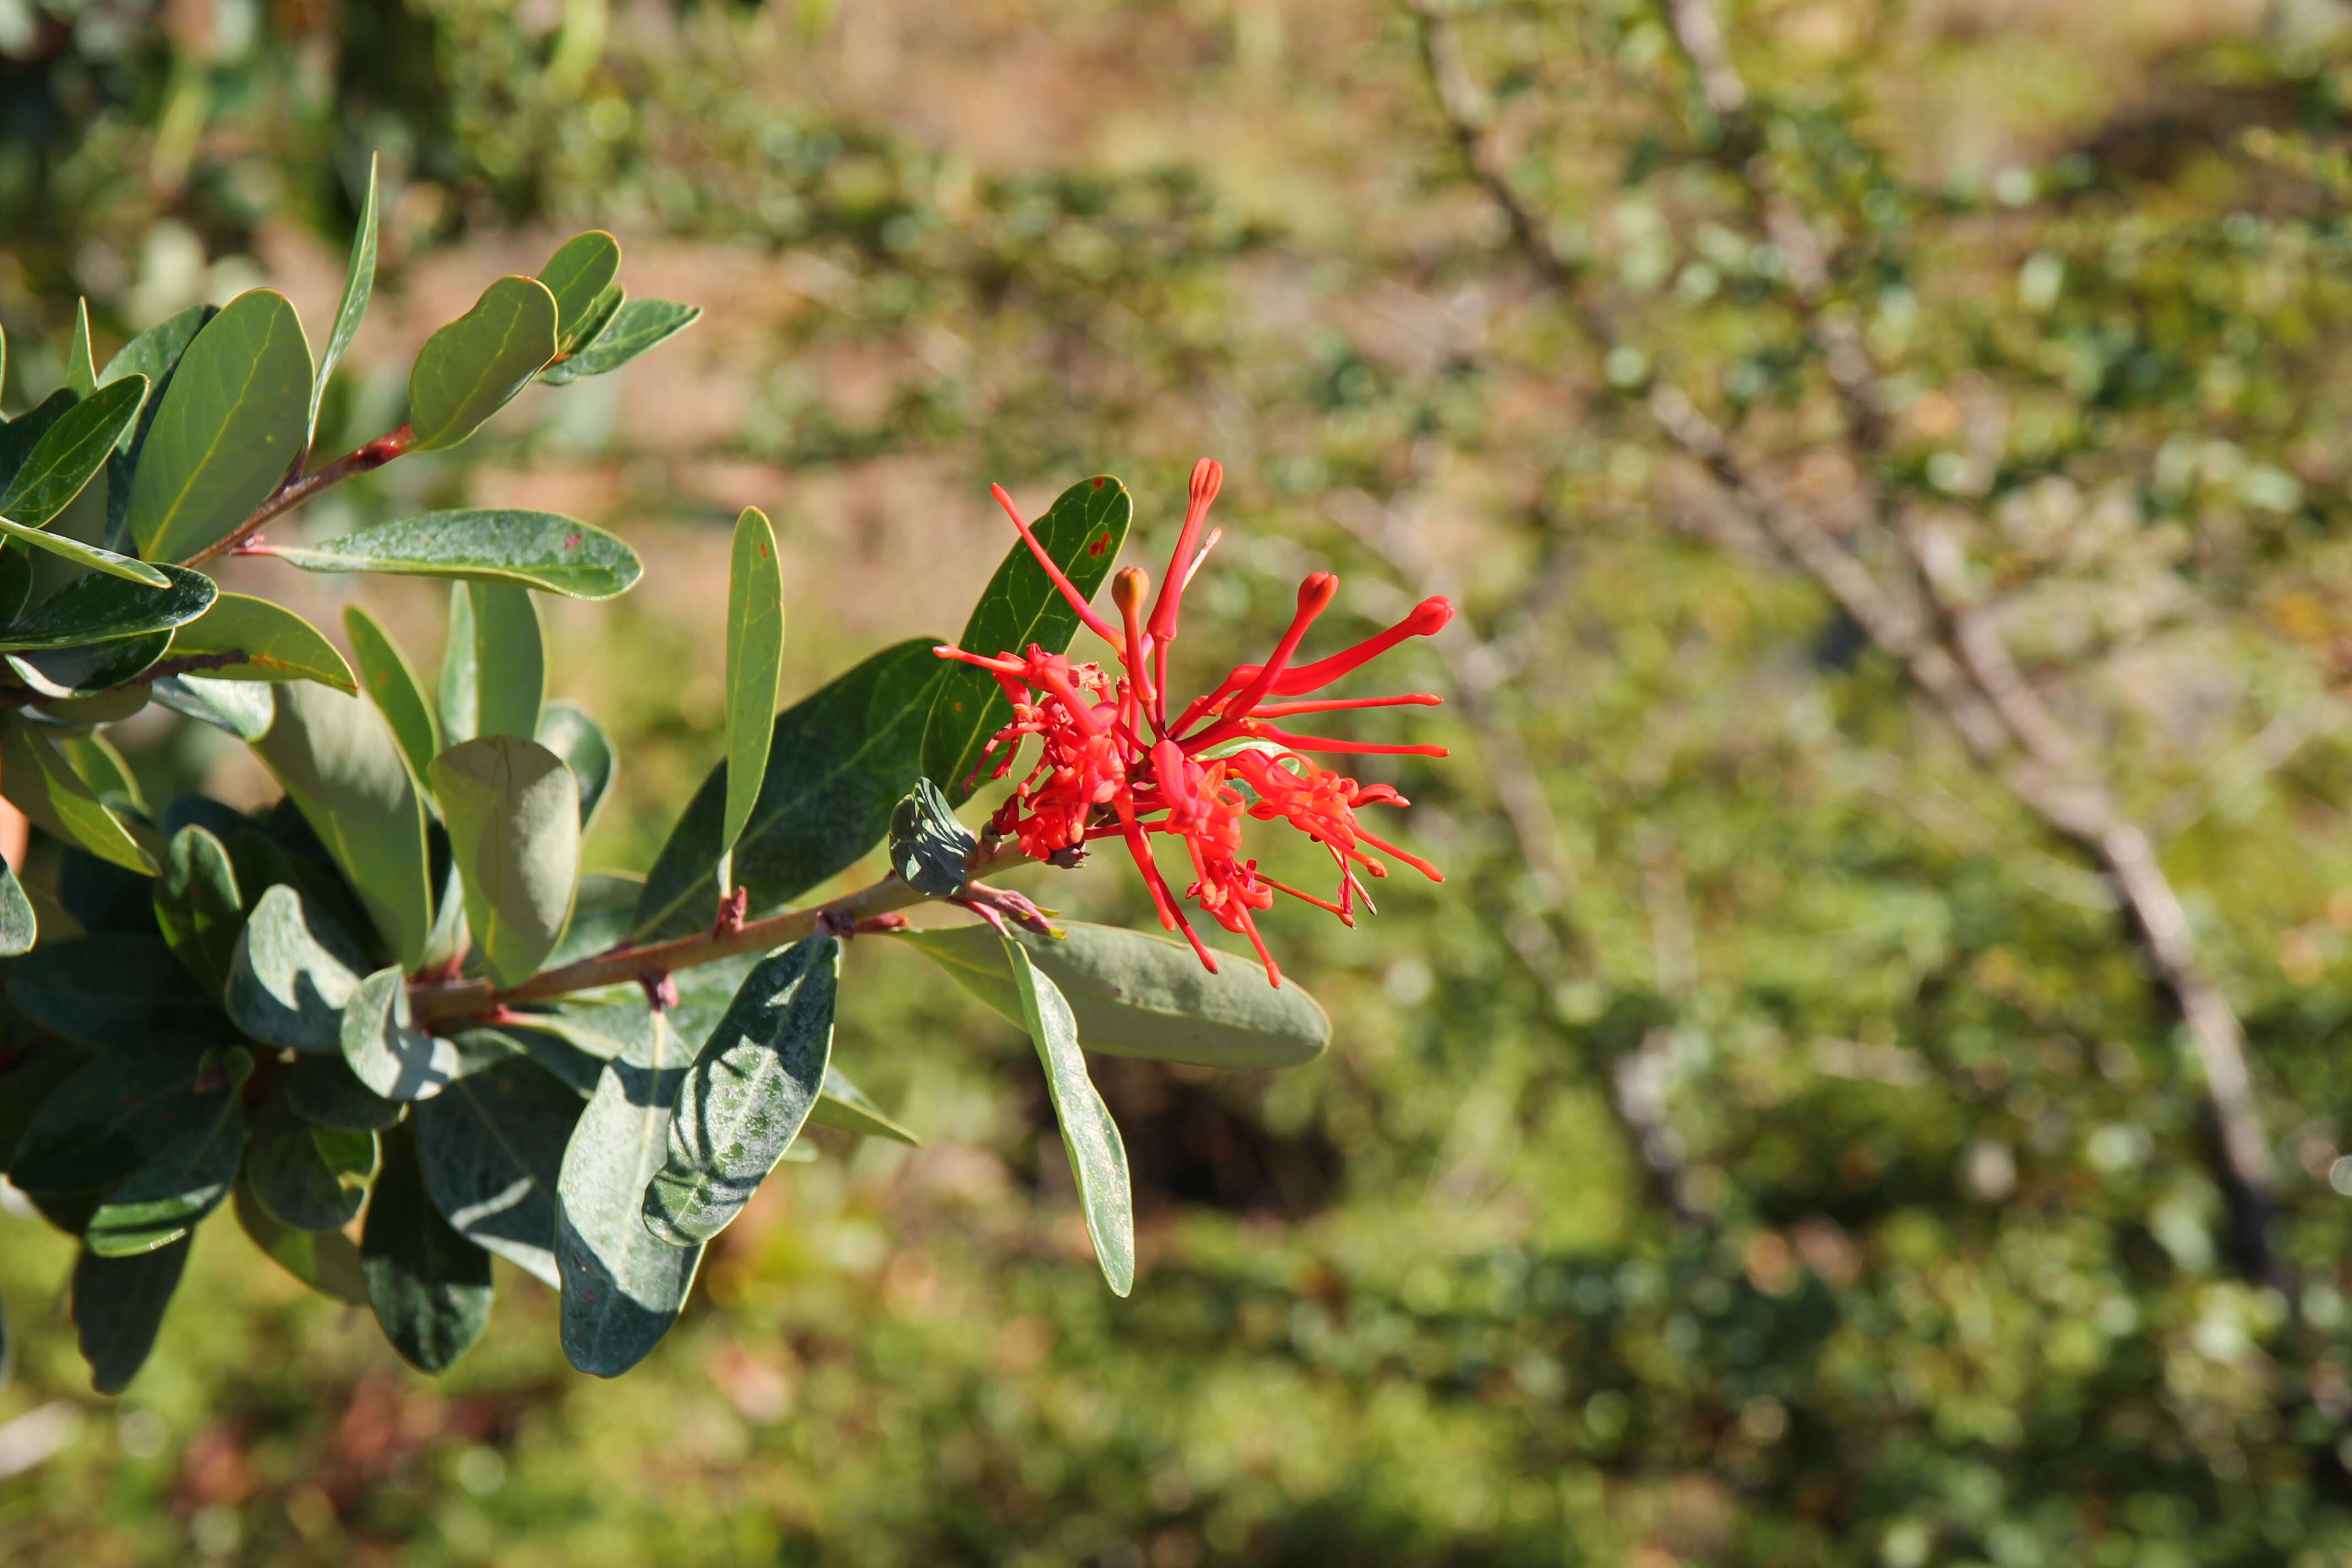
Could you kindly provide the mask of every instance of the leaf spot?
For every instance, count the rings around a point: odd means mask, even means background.
[[[578,548],[582,544],[583,538],[583,534],[577,531],[572,531],[566,534],[563,541],[563,547],[567,550]]]

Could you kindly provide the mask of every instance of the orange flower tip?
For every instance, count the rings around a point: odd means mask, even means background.
[[[1139,568],[1131,567],[1116,574],[1112,584],[1112,600],[1124,616],[1139,613],[1145,601],[1149,587],[1148,574]]]
[[[1302,615],[1318,615],[1331,604],[1339,586],[1339,579],[1336,574],[1326,572],[1315,572],[1303,580],[1297,595],[1297,608]]]
[[[1213,501],[1221,489],[1223,474],[1223,464],[1204,457],[1196,463],[1190,480],[1190,500],[1195,506],[1204,506]]]
[[[1453,617],[1455,609],[1448,599],[1441,595],[1423,600],[1414,610],[1409,619],[1410,636],[1430,636],[1442,629]]]

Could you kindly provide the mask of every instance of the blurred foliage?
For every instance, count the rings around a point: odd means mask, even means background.
[[[680,1331],[629,1382],[590,1387],[554,1359],[551,1300],[516,1282],[482,1351],[430,1386],[319,1304],[269,1294],[208,1230],[192,1265],[220,1304],[174,1318],[155,1368],[117,1405],[81,1395],[68,1348],[42,1334],[0,1403],[58,1451],[0,1484],[0,1554],[14,1563],[904,1563],[2326,1564],[2352,1554],[2352,1318],[2338,1162],[2352,919],[2343,680],[2348,40],[2338,5],[1745,4],[1727,12],[1774,170],[1835,247],[1834,288],[1895,389],[1893,500],[1956,529],[2022,664],[2152,826],[2248,1034],[2281,1173],[2285,1293],[2231,1271],[2188,1055],[2099,882],[1985,779],[1823,599],[1739,531],[1625,401],[1660,373],[1692,389],[1833,524],[1853,491],[1817,363],[1657,11],[1633,0],[1477,6],[1463,23],[1518,187],[1558,251],[1600,281],[1627,346],[1603,363],[1527,266],[1438,119],[1407,17],[1382,6],[1069,1],[1054,6],[107,3],[0,7],[0,313],[85,290],[118,335],[236,280],[276,231],[345,228],[352,173],[379,145],[400,176],[386,268],[546,219],[713,251],[818,301],[737,333],[762,365],[740,426],[696,457],[869,478],[894,456],[938,458],[961,487],[1122,472],[1154,545],[1197,451],[1226,460],[1251,590],[1211,590],[1234,639],[1286,614],[1286,577],[1336,554],[1367,623],[1443,582],[1472,630],[1413,680],[1454,698],[1454,760],[1394,773],[1450,881],[1349,933],[1292,918],[1275,940],[1339,1023],[1331,1059],[1270,1082],[1105,1063],[1144,1208],[1136,1298],[1103,1294],[1014,1037],[966,1024],[901,954],[853,952],[843,1049],[930,1145],[919,1153],[835,1146],[728,1236]],[[630,692],[631,665],[710,656],[639,605],[571,648],[638,779],[692,778],[716,742]],[[65,1246],[16,1225],[0,1277],[14,1307],[56,1289]],[[605,845],[643,863],[678,797],[637,785]],[[1048,900],[1113,920],[1143,912],[1090,870]],[[722,515],[633,466],[638,515]]]

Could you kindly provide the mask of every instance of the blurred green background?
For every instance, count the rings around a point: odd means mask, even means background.
[[[0,1402],[0,1561],[12,1564],[2327,1564],[2352,1562],[2352,1347],[2342,1045],[2352,993],[2352,626],[2345,417],[2352,395],[2352,32],[2335,0],[1745,0],[1722,16],[1786,184],[1819,230],[1895,406],[1884,468],[1856,473],[1787,289],[1656,5],[1601,0],[1462,7],[1462,62],[1496,96],[1491,152],[1548,245],[1589,280],[1625,343],[1598,354],[1470,169],[1432,89],[1415,16],[1379,0],[0,0],[0,293],[13,399],[56,381],[74,296],[89,297],[100,351],[184,305],[269,280],[323,321],[371,151],[390,190],[378,303],[326,416],[350,445],[397,421],[407,360],[427,331],[580,226],[616,232],[632,290],[700,303],[701,325],[617,376],[528,400],[461,452],[411,458],[310,509],[311,531],[442,499],[567,510],[631,538],[649,570],[626,601],[552,606],[553,687],[603,716],[623,753],[594,858],[641,869],[717,750],[727,521],[758,503],[783,537],[794,694],[893,637],[952,630],[1007,539],[988,481],[1035,506],[1085,473],[1118,473],[1139,496],[1138,560],[1158,570],[1196,455],[1226,462],[1225,542],[1195,594],[1181,659],[1196,677],[1264,646],[1313,565],[1343,574],[1338,620],[1381,624],[1428,590],[1458,596],[1455,631],[1397,655],[1393,683],[1450,697],[1410,720],[1454,755],[1370,770],[1415,800],[1398,834],[1447,868],[1442,889],[1397,880],[1358,931],[1293,906],[1268,937],[1338,1026],[1326,1060],[1271,1079],[1099,1061],[1138,1176],[1139,1284],[1122,1304],[1096,1275],[1029,1047],[898,952],[852,952],[839,1048],[925,1149],[820,1140],[714,1247],[688,1315],[648,1364],[609,1385],[564,1367],[549,1293],[506,1266],[489,1338],[437,1384],[211,1225],[150,1367],[119,1401],[89,1395],[59,1302],[69,1247],[29,1220],[0,1217],[0,1294],[23,1342]],[[1824,595],[1787,567],[1637,414],[1652,374],[1687,387],[1834,533],[1860,491],[1956,534],[2018,660],[2156,838],[2249,1042],[2278,1173],[2280,1286],[2233,1268],[2189,1053],[2099,879],[1980,771]],[[150,780],[259,800],[267,776],[208,731],[124,735]],[[1149,921],[1132,880],[1105,864],[1023,884],[1076,916]],[[440,598],[372,583],[360,591],[429,663]],[[265,580],[330,627],[341,579]]]

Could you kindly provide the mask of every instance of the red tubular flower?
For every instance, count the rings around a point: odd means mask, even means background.
[[[1294,620],[1264,664],[1239,666],[1169,722],[1167,666],[1184,590],[1220,534],[1202,531],[1223,481],[1222,466],[1205,458],[1192,470],[1188,511],[1158,597],[1146,611],[1147,574],[1129,568],[1113,579],[1117,626],[1096,613],[1041,545],[1001,486],[991,489],[1047,574],[1086,625],[1111,647],[1124,672],[1116,678],[1032,646],[1024,656],[940,647],[938,654],[991,670],[1013,704],[1014,720],[991,739],[982,758],[1003,749],[991,776],[1009,777],[1022,741],[1036,735],[1042,754],[991,823],[1036,858],[1065,857],[1096,837],[1120,837],[1139,866],[1163,926],[1181,932],[1212,973],[1216,958],[1199,940],[1150,849],[1155,832],[1181,839],[1195,873],[1183,896],[1227,930],[1248,939],[1276,985],[1280,974],[1253,919],[1281,891],[1330,911],[1352,927],[1357,899],[1372,905],[1362,878],[1385,878],[1388,868],[1367,847],[1442,881],[1436,867],[1363,830],[1354,815],[1360,805],[1407,804],[1390,785],[1365,785],[1311,762],[1306,753],[1446,755],[1442,746],[1382,744],[1298,735],[1270,721],[1303,714],[1438,703],[1434,695],[1299,700],[1354,670],[1409,637],[1435,634],[1454,611],[1444,597],[1429,598],[1392,626],[1349,648],[1302,666],[1291,662],[1314,622],[1335,599],[1339,579],[1315,572],[1301,584]],[[1242,820],[1286,821],[1330,852],[1341,878],[1333,901],[1275,882],[1243,856]]]

